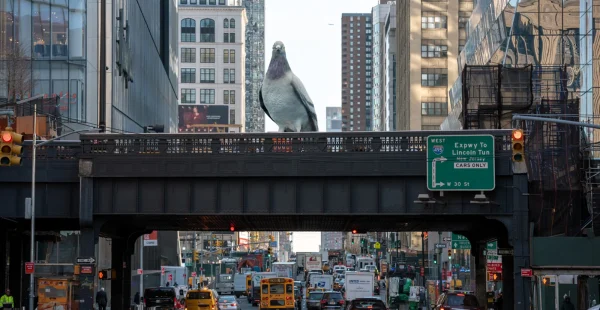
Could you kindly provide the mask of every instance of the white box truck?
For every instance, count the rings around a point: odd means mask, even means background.
[[[272,271],[276,273],[278,278],[279,277],[283,277],[295,279],[297,272],[297,266],[295,262],[274,262],[273,265]]]
[[[250,275],[251,278],[251,273],[238,273],[234,275],[234,292],[237,298],[238,298],[243,295],[247,295],[247,280]]]
[[[305,270],[310,271],[308,272],[315,270],[322,270],[322,257],[320,253],[314,253],[305,257]]]
[[[333,288],[333,275],[324,275],[312,274],[310,278],[310,283],[311,287],[313,287],[317,289],[324,289],[327,291],[331,291]]]
[[[362,298],[373,297],[374,289],[374,274],[370,272],[346,272],[345,277],[345,282],[344,284],[345,288],[346,300],[349,302],[357,298]]]

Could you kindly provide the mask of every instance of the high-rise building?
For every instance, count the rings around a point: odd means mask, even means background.
[[[329,132],[338,132],[342,131],[341,107],[326,107],[326,131]]]
[[[410,0],[396,2],[396,24],[397,51],[396,55],[397,67],[397,74],[403,78],[397,79],[397,112],[395,122],[398,130],[438,130],[449,110],[448,96],[449,86],[459,75],[457,59],[466,42],[466,26],[473,9],[473,0]]]
[[[321,232],[321,250],[325,251],[332,250],[339,250],[344,249],[343,234],[342,232]]]
[[[246,54],[246,69],[245,74],[246,78],[245,83],[246,88],[245,97],[245,120],[246,132],[265,132],[265,114],[260,106],[259,99],[259,91],[264,77],[265,69],[265,0],[243,0],[243,5],[246,9],[246,13],[248,21],[245,32]]]
[[[384,59],[386,57],[385,42],[385,35],[386,21],[390,11],[390,4],[385,4],[381,3],[372,8],[373,26],[372,25],[373,35],[373,78],[372,101],[371,105],[372,109],[372,130],[379,131],[385,130],[386,108],[384,101],[385,91],[385,85],[384,80],[385,76]]]
[[[60,113],[52,116],[61,119],[64,126],[63,134],[71,130],[97,127],[99,123],[104,123],[109,131],[143,132],[143,126],[164,125],[166,132],[176,130],[177,81],[176,77],[177,55],[177,34],[170,25],[176,21],[177,5],[175,0],[161,1],[159,5],[146,1],[137,2],[121,0],[91,3],[84,0],[39,1],[29,0],[0,1],[0,101],[22,99],[38,95],[57,98]],[[14,70],[21,70],[24,75],[17,89],[8,80]],[[22,61],[17,62],[11,61],[11,57]]]
[[[180,0],[179,12],[180,56],[180,79],[179,132],[245,132],[245,63],[246,59],[245,38],[246,14],[240,0],[201,1],[189,0]]]
[[[372,18],[370,13],[344,13],[341,18],[342,26],[342,95],[342,131],[370,131],[372,126],[371,118],[372,83],[372,74],[373,70],[372,59]]]

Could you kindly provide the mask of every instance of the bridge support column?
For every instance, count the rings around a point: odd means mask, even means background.
[[[486,240],[478,240],[474,245],[472,250],[475,252],[471,254],[475,257],[475,292],[478,302],[486,308],[487,302],[486,292],[487,290],[486,283],[487,279],[486,266],[486,256],[483,254],[487,244]]]
[[[96,277],[98,270],[97,265],[93,274],[80,274],[79,277],[81,287],[80,290],[80,301],[79,310],[92,310],[94,305],[96,281]],[[96,253],[96,249],[99,239],[99,225],[93,225],[96,227],[84,227],[80,228],[79,251],[79,257],[92,257],[97,259]]]
[[[528,196],[523,194],[528,192],[528,179],[526,174],[515,174],[513,177],[513,205],[514,211],[513,213],[512,224],[508,231],[509,243],[513,246],[514,252],[514,257],[507,257],[508,265],[503,262],[503,279],[504,283],[513,280],[514,286],[512,291],[505,290],[504,304],[513,309],[530,309],[531,283],[531,278],[527,278],[521,277],[521,268],[530,268],[529,230],[528,205]]]
[[[131,246],[127,240],[119,238],[112,238],[112,267],[116,272],[117,280],[113,280],[111,284],[112,297],[111,300],[111,309],[115,310],[124,309],[130,309],[131,303],[131,262],[132,250]]]
[[[16,307],[18,302],[19,306],[28,306],[29,294],[28,295],[29,281],[29,276],[25,277],[24,270],[24,262],[29,260],[29,256],[25,257],[23,253],[29,253],[30,246],[29,237],[31,235],[24,235],[21,231],[13,232],[6,231],[6,236],[8,239],[7,253],[2,255],[10,255],[8,261],[9,264],[7,277],[2,279],[7,281],[2,283],[3,293],[5,288],[10,288],[15,300],[15,305]]]

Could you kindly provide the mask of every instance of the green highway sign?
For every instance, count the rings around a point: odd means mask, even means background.
[[[489,252],[497,252],[497,241],[488,241],[486,245],[486,250]]]
[[[430,191],[490,191],[495,189],[495,154],[494,137],[491,135],[433,135],[427,137],[427,186]]]
[[[471,249],[471,245],[469,241],[465,236],[453,233],[452,234],[452,240],[451,245],[452,249]]]

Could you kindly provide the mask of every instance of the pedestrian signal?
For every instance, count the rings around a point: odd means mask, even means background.
[[[500,273],[492,273],[491,278],[491,279],[493,282],[497,282],[502,280],[502,274]]]
[[[448,258],[451,259],[452,254],[452,250],[450,249],[448,249]]]
[[[551,284],[550,277],[543,277],[542,280],[542,284],[545,286],[551,286]]]
[[[523,162],[525,157],[524,154],[524,135],[523,130],[519,129],[516,129],[512,131],[512,161],[515,162]]]
[[[98,272],[98,278],[101,280],[106,280],[108,277],[108,272],[105,270],[103,270]]]

